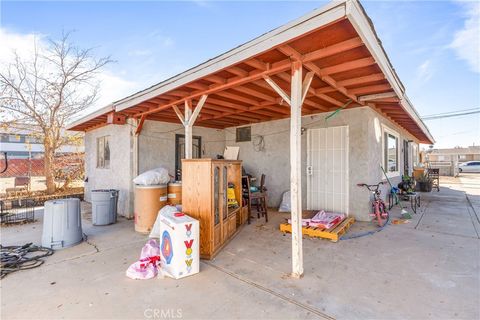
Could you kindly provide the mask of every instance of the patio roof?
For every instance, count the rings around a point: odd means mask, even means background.
[[[195,122],[196,126],[224,128],[291,117],[288,95],[282,96],[281,91],[288,93],[290,89],[292,61],[301,62],[305,76],[314,75],[302,106],[302,115],[334,111],[351,101],[347,108],[368,106],[395,122],[424,143],[433,143],[434,139],[406,96],[404,88],[386,54],[365,11],[357,1],[347,0],[331,3],[304,16],[165,81],[120,100],[98,113],[80,119],[69,126],[68,130],[88,131],[108,123],[107,113],[114,113],[126,117],[140,119],[142,124],[144,119],[178,123],[184,122],[177,115],[186,113],[185,106],[196,105],[203,97],[208,95]]]

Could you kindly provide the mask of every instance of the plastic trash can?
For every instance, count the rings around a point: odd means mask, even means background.
[[[42,238],[42,246],[54,249],[61,249],[75,245],[83,241],[83,236],[81,220],[80,205],[80,200],[76,198],[69,198],[65,199],[46,201],[44,205],[44,214]]]
[[[117,220],[117,210],[118,198],[119,190],[113,189],[100,189],[91,191],[92,213],[92,224],[97,226],[102,225],[107,225],[115,223]]]

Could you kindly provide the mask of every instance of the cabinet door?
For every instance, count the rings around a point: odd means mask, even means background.
[[[221,183],[222,193],[222,201],[221,203],[222,213],[221,217],[222,221],[222,244],[229,237],[228,222],[228,201],[227,197],[228,175],[228,170],[226,165],[222,165],[221,169],[222,171],[221,177],[222,181]]]
[[[222,241],[222,227],[221,220],[222,210],[221,206],[222,204],[221,197],[222,199],[221,188],[221,167],[216,164],[213,167],[213,225],[214,223],[213,232],[213,252],[221,245]]]
[[[237,214],[239,214],[239,210],[238,212],[231,215],[228,220],[228,229],[229,237],[231,237],[236,231]]]

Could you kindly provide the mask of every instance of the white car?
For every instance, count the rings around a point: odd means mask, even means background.
[[[459,165],[459,172],[462,173],[469,173],[480,172],[480,161],[469,161]]]

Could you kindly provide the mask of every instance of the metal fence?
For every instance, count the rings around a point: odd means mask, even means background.
[[[19,199],[15,200],[4,200],[0,201],[0,224],[7,224],[22,223],[33,222],[35,219],[35,215],[34,217],[36,202],[32,199]]]

